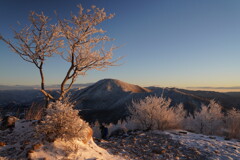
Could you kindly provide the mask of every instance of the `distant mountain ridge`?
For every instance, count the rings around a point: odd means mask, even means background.
[[[0,91],[3,90],[34,90],[32,89],[38,90],[40,89],[40,85],[0,85]],[[86,83],[84,84],[74,84],[73,83],[72,88],[78,88],[80,89],[88,86],[94,83]],[[60,84],[55,84],[51,85],[46,85],[45,88],[50,89],[51,89],[55,90],[60,88]]]
[[[181,103],[183,104],[185,109],[190,113],[193,113],[193,111],[200,108],[202,104],[208,104],[211,99],[215,100],[222,105],[227,109],[234,107],[240,109],[240,92],[234,92],[224,93],[209,91],[195,91],[183,89],[173,88],[149,87],[142,87],[137,85],[131,84],[115,79],[104,79],[81,89],[76,89],[71,90],[71,101],[75,102],[77,110],[78,109],[82,111],[80,113],[83,118],[89,122],[93,122],[97,120],[104,122],[116,122],[117,120],[126,118],[129,114],[128,110],[128,106],[132,104],[132,101],[138,101],[148,96],[155,96],[169,98],[172,100],[171,105],[174,106]],[[38,90],[0,90],[0,107],[9,106],[8,103],[21,104],[30,105],[34,101],[43,100],[43,94]]]
[[[225,93],[214,92],[204,91],[191,91],[182,89],[172,88],[149,87],[145,88],[137,85],[131,84],[114,79],[103,79],[90,86],[76,92],[73,99],[77,104],[77,108],[81,110],[81,115],[87,120],[91,122],[97,120],[105,122],[110,122],[125,118],[129,115],[127,107],[131,104],[133,100],[137,101],[148,96],[163,96],[172,100],[171,105],[175,105],[183,103],[184,107],[189,113],[193,113],[194,110],[199,109],[202,104],[208,104],[211,99],[214,99],[225,107],[226,109],[232,107],[240,107],[240,100]]]

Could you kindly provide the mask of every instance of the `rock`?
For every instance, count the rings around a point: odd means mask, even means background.
[[[28,153],[34,153],[34,151],[33,150],[29,150]]]
[[[33,150],[37,150],[41,148],[43,145],[39,143],[34,145],[33,146]]]
[[[7,116],[3,118],[0,128],[1,130],[12,129],[15,127],[15,122],[19,119],[13,116]]]
[[[215,139],[217,138],[213,136],[209,136],[210,139]]]
[[[25,145],[27,145],[31,143],[29,142],[31,141],[27,140],[22,143]]]
[[[27,155],[26,155],[28,160],[31,160],[32,158],[32,153],[34,153],[34,151],[33,150],[29,150],[27,153]]]
[[[195,152],[196,155],[201,155],[201,154],[197,149]]]
[[[167,153],[166,152],[166,150],[164,148],[162,151],[161,149],[161,154]]]
[[[152,151],[152,153],[158,154],[162,154],[166,153],[166,149],[162,148],[153,148]]]
[[[25,146],[21,146],[20,149],[23,150],[25,149]]]
[[[217,154],[220,152],[216,150],[213,152]]]
[[[6,145],[6,143],[4,142],[0,142],[0,147],[2,147]]]
[[[111,133],[110,137],[116,137],[121,136],[125,134],[125,130],[120,128],[116,130]]]
[[[224,140],[230,140],[230,138],[229,137],[225,137]]]
[[[180,134],[187,134],[187,132],[185,131],[179,131]]]

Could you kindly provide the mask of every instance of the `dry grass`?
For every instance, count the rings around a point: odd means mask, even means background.
[[[24,115],[26,116],[24,118],[27,120],[39,120],[41,119],[43,115],[44,105],[40,103],[34,103],[36,102],[32,103],[31,107],[27,110],[26,110]]]

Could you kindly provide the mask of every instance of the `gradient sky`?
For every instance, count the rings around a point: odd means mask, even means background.
[[[119,62],[123,65],[109,68],[106,72],[91,71],[84,77],[79,77],[76,83],[82,83],[95,82],[104,78],[113,78],[144,86],[156,85],[160,86],[177,87],[198,87],[202,86],[217,87],[221,87],[240,86],[240,1],[238,0],[174,0],[71,0],[0,0],[0,33],[10,39],[12,36],[10,27],[17,28],[17,20],[22,24],[28,23],[28,14],[30,10],[38,11],[42,11],[49,16],[54,16],[54,10],[56,10],[60,16],[68,17],[71,10],[75,14],[77,11],[76,5],[81,3],[84,8],[88,8],[93,4],[100,8],[104,8],[109,13],[115,13],[117,16],[103,24],[103,29],[107,30],[107,35],[116,39],[113,44],[121,47],[115,51],[115,57],[126,56]],[[19,56],[14,53],[2,42],[0,42],[0,84],[7,85],[31,85],[40,83],[40,77],[37,68],[33,65],[22,60]],[[58,57],[50,58],[45,67],[46,79],[47,84],[53,84],[60,83],[69,64],[63,61]]]

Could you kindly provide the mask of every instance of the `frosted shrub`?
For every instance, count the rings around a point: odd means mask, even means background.
[[[111,123],[108,125],[107,126],[109,134],[110,137],[113,133],[114,135],[114,131],[116,134],[116,131],[123,131],[125,133],[128,131],[125,125],[126,125],[126,122],[124,121],[118,120],[117,124],[113,124]]]
[[[129,110],[132,116],[131,119],[140,125],[141,127],[140,129],[146,130],[153,129],[161,129],[159,130],[178,128],[181,126],[182,121],[184,118],[185,112],[182,105],[179,105],[175,107],[170,107],[171,100],[170,99],[166,99],[162,97],[150,96],[149,96],[144,99],[140,100],[139,102],[133,101],[132,106],[129,107]]]
[[[227,134],[229,135],[226,135],[230,138],[236,138],[240,139],[240,111],[234,108],[235,109],[233,109],[229,111],[228,111],[226,119],[226,126]]]
[[[101,135],[100,124],[97,120],[95,123],[91,125],[91,127],[93,131],[93,137],[96,138],[101,138]]]
[[[139,120],[137,120],[132,117],[128,117],[124,122],[124,123],[125,128],[129,131],[132,131],[137,130],[141,128],[141,124],[137,121]]]
[[[68,102],[63,103],[59,101],[55,102],[53,102],[49,104],[49,106],[46,110],[46,114],[43,119],[43,120],[40,125],[37,126],[37,128],[38,132],[43,134],[45,135],[47,139],[52,141],[57,139],[58,138],[65,140],[71,140],[76,138],[77,139],[84,140],[86,137],[89,131],[89,127],[87,123],[80,118],[78,114],[79,111],[73,109],[73,105]]]
[[[125,134],[128,130],[126,127],[127,123],[126,121],[122,121],[120,120],[116,123],[118,124],[109,123],[111,124],[103,124],[108,130],[108,135],[106,136],[112,136],[110,135],[114,134],[114,132],[122,130],[120,131],[124,131]],[[101,135],[101,131],[100,126],[101,126],[99,122],[97,120],[93,125],[92,123],[92,127],[91,125],[93,132],[93,137],[97,138],[101,138],[102,137]]]
[[[208,106],[202,105],[202,108],[200,112],[195,112],[194,115],[196,117],[188,117],[186,120],[186,129],[191,130],[198,133],[209,134],[220,134],[224,121],[224,116],[222,112],[222,107],[213,100],[211,100]]]

